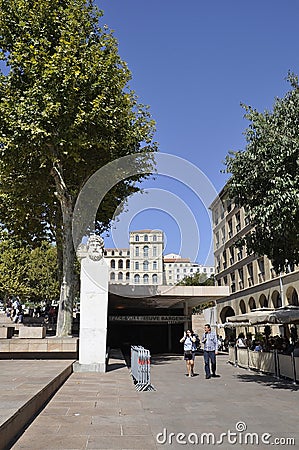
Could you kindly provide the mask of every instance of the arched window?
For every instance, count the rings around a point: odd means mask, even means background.
[[[135,256],[139,257],[139,247],[135,247]]]
[[[154,261],[153,264],[153,270],[157,270],[157,261]]]
[[[153,241],[156,242],[157,240],[157,236],[155,235],[153,235]]]
[[[130,251],[128,249],[127,253],[127,256],[130,256]]]
[[[135,241],[138,242],[139,242],[139,235],[135,235]]]
[[[118,268],[121,269],[123,268],[123,261],[121,258],[118,262]]]
[[[157,247],[153,247],[153,256],[156,257],[157,255]]]
[[[123,280],[123,273],[121,272],[119,272],[118,276],[118,280],[121,281]]]
[[[119,253],[119,256],[122,256],[122,251],[120,249]]]
[[[128,258],[126,261],[126,268],[129,269],[130,267],[130,261]]]
[[[144,242],[147,242],[148,240],[148,236],[146,233],[144,236]]]
[[[115,280],[115,274],[113,271],[110,275],[110,280],[113,281]]]
[[[135,270],[139,270],[139,263],[137,260],[135,263]]]
[[[143,269],[144,271],[148,271],[149,269],[149,262],[148,261],[144,261],[143,264]]]
[[[135,284],[139,284],[140,282],[140,278],[139,274],[136,274],[134,277],[134,282]]]
[[[143,255],[144,257],[148,257],[149,255],[149,247],[148,246],[144,246],[143,249]]]
[[[113,256],[114,256],[115,253],[113,249],[111,252],[112,257]]]
[[[143,282],[144,284],[148,284],[149,282],[149,277],[146,273],[143,277]]]
[[[157,274],[155,274],[152,276],[152,280],[153,284],[157,284],[158,282],[158,278]]]
[[[129,281],[130,279],[130,274],[128,271],[126,274],[126,281]]]
[[[110,267],[114,269],[115,267],[115,261],[116,260],[112,259],[110,265]]]

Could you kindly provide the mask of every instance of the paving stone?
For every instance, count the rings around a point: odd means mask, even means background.
[[[190,434],[214,433],[215,438],[229,430],[236,431],[237,422],[244,422],[248,432],[261,434],[267,432],[274,437],[295,437],[298,445],[299,435],[297,427],[298,419],[297,415],[299,386],[294,386],[288,382],[280,381],[242,369],[234,367],[226,363],[226,356],[218,357],[217,362],[220,378],[206,380],[203,376],[203,361],[201,357],[196,358],[196,370],[200,375],[190,379],[185,376],[185,365],[182,357],[152,357],[151,378],[157,390],[150,392],[136,392],[127,368],[121,367],[105,374],[76,373],[71,376],[32,424],[14,445],[14,449],[28,448],[32,450],[41,449],[65,450],[82,448],[91,449],[144,449],[167,448],[172,449],[193,448],[194,445],[182,445],[173,441],[171,445],[158,443],[156,436],[166,428],[168,435],[172,432]],[[222,447],[227,450],[249,448],[246,444],[231,445],[226,441]],[[48,426],[53,432],[44,433],[42,444],[38,440],[40,436],[40,430]]]

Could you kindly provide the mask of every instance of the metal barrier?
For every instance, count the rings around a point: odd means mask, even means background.
[[[134,380],[135,386],[137,391],[155,390],[154,386],[151,385],[150,378],[150,351],[141,346],[131,346],[131,373]]]
[[[229,349],[229,358],[228,362],[237,366],[250,369],[257,370],[260,372],[272,374],[277,378],[284,377],[291,379],[295,385],[299,380],[299,357],[294,357],[294,354],[289,355],[279,354],[276,350],[269,352],[257,352],[247,349],[240,349],[235,346],[235,347]],[[247,353],[248,359],[247,361],[246,355]]]

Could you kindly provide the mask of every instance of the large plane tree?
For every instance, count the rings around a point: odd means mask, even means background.
[[[93,1],[75,0],[0,0],[0,53],[6,67],[0,75],[0,223],[11,233],[32,246],[38,246],[43,239],[54,240],[57,246],[61,286],[57,335],[62,336],[71,334],[72,310],[75,281],[75,250],[72,237],[72,223],[74,207],[82,186],[95,171],[111,161],[126,155],[137,153],[142,155],[157,148],[153,141],[154,123],[147,108],[140,104],[128,85],[131,75],[126,64],[120,58],[116,39],[107,27],[103,24],[102,13],[96,9]],[[100,232],[108,227],[117,206],[137,188],[135,182],[141,180],[144,175],[136,175],[119,183],[110,190],[101,204],[97,214],[96,226]],[[151,159],[141,158],[141,162],[150,174],[153,168]]]
[[[244,241],[250,251],[260,255],[267,255],[272,261],[273,265],[277,271],[282,271],[290,266],[299,263],[299,93],[298,78],[290,73],[288,78],[291,88],[284,97],[276,99],[272,111],[259,112],[253,108],[245,106],[246,112],[245,117],[251,122],[245,133],[247,144],[244,151],[232,152],[226,159],[227,171],[232,175],[228,183],[228,196],[234,199],[239,205],[244,207],[250,218],[252,229],[245,237]]]

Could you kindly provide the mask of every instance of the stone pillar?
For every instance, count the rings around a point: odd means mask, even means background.
[[[108,267],[103,257],[103,241],[97,236],[91,236],[87,245],[87,257],[83,258],[81,262],[80,313],[79,346],[79,362],[75,363],[74,367],[74,371],[87,372],[105,372],[106,368],[106,355],[107,325],[108,293]]]
[[[183,302],[184,312],[184,316],[188,316],[189,312],[188,306],[188,302],[186,301]],[[185,331],[189,328],[190,324],[189,326],[189,322],[190,321],[186,320],[184,322],[184,331]]]
[[[171,325],[169,322],[167,325],[168,331],[167,329],[168,333],[168,352],[171,352],[172,348],[172,340]]]

